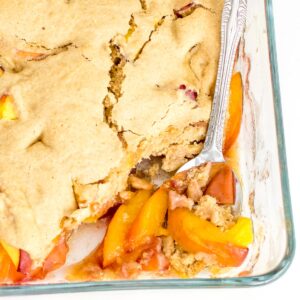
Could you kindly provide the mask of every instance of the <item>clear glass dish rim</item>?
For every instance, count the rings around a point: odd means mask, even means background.
[[[278,146],[281,186],[282,184],[282,194],[284,205],[284,210],[287,232],[287,245],[285,254],[283,258],[276,268],[267,273],[256,276],[228,278],[204,279],[200,278],[188,279],[166,279],[107,281],[93,282],[66,283],[50,284],[14,285],[0,286],[0,296],[9,295],[20,295],[54,293],[97,291],[136,289],[189,288],[234,287],[247,287],[263,285],[271,282],[282,276],[291,264],[295,253],[295,241],[291,199],[290,195],[284,135],[279,81],[274,24],[273,7],[272,0],[265,0],[266,17],[267,25],[270,62],[276,124],[277,137],[279,141]]]

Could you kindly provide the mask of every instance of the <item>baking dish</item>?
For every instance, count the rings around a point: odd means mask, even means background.
[[[0,295],[15,294],[28,294],[118,289],[157,288],[185,288],[249,286],[267,283],[279,277],[287,268],[292,260],[295,246],[285,153],[283,130],[282,125],[280,95],[276,59],[276,54],[272,10],[272,1],[251,0],[248,4],[247,26],[244,37],[239,50],[239,58],[235,68],[242,72],[245,89],[244,102],[244,117],[239,141],[240,153],[240,167],[243,180],[243,213],[253,218],[256,239],[249,256],[249,260],[243,266],[244,276],[232,277],[237,274],[227,274],[220,278],[210,278],[206,275],[193,279],[172,279],[88,282],[74,283],[63,282],[57,277],[45,283],[34,283],[29,285],[9,286],[0,287]]]

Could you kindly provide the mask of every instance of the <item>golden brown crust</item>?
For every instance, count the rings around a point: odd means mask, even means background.
[[[190,15],[184,18],[177,18],[172,11],[190,2],[177,0],[159,1],[145,1],[144,10],[139,0],[63,1],[34,1],[2,0],[0,4],[0,64],[5,71],[0,80],[0,96],[5,93],[13,95],[18,112],[18,119],[14,121],[0,121],[0,238],[19,248],[26,250],[38,265],[51,249],[52,241],[61,231],[61,219],[67,220],[62,225],[72,228],[87,219],[105,212],[114,202],[114,196],[126,188],[129,171],[143,158],[158,155],[166,155],[165,164],[176,151],[184,158],[194,154],[200,149],[197,143],[203,138],[210,111],[212,90],[216,74],[219,45],[220,0],[200,1],[206,8],[200,6]],[[179,88],[183,83],[191,93]],[[181,145],[188,145],[186,156]],[[167,169],[174,169],[169,160]],[[204,126],[197,127],[200,121]]]

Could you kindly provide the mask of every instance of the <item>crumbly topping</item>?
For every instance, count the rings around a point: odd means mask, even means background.
[[[201,189],[206,187],[208,183],[211,170],[211,163],[207,163],[198,167],[190,169],[187,174],[187,179],[188,183],[196,181]]]
[[[186,252],[180,248],[172,238],[172,237],[168,236],[163,238],[163,251],[166,256],[169,260],[171,266],[179,275],[183,276],[192,277],[204,269],[208,266],[213,267],[211,266],[218,265],[213,255],[209,255],[201,252],[194,254]]]
[[[177,169],[186,162],[201,151],[203,144],[193,143],[192,144],[184,145],[185,144],[174,145],[170,146],[165,154],[165,159],[164,157],[163,162],[162,167],[164,171],[171,172]]]
[[[131,187],[138,190],[151,190],[153,189],[153,185],[148,181],[142,178],[140,178],[132,174],[131,173],[128,180]]]
[[[179,194],[176,192],[172,190],[170,190],[168,195],[169,201],[168,206],[170,210],[173,210],[179,207],[182,207],[187,208],[190,210],[191,210],[194,204],[194,203],[193,199],[187,197],[187,196]]]
[[[19,248],[26,250],[38,265],[52,248],[52,241],[62,230],[60,225],[74,228],[91,216],[98,217],[116,202],[115,195],[126,189],[128,176],[132,168],[144,158],[160,155],[165,157],[165,168],[169,170],[176,168],[170,158],[181,160],[196,154],[200,150],[198,143],[203,139],[210,112],[212,92],[216,76],[219,50],[221,0],[197,1],[210,10],[199,7],[185,18],[176,18],[173,12],[191,1],[175,0],[160,1],[156,0],[100,1],[40,1],[38,6],[35,1],[2,0],[0,4],[0,60],[1,70],[5,70],[0,79],[0,95],[7,94],[13,96],[18,113],[18,120],[0,120],[0,238]],[[197,93],[197,99],[191,99],[178,90],[181,83]],[[185,149],[181,144],[189,145]]]
[[[173,190],[179,194],[185,194],[196,202],[200,199],[207,184],[209,180],[211,167],[211,163],[208,163],[192,168],[186,171],[181,172],[174,175],[171,179],[164,183],[165,187],[170,190]]]
[[[227,229],[233,225],[234,223],[234,217],[232,213],[231,208],[230,206],[222,205],[218,205],[216,199],[208,195],[204,195],[206,196],[201,197],[200,202],[199,200],[198,204],[193,207],[193,212],[194,210],[195,214],[202,218],[211,222],[215,225],[223,229],[223,230]]]

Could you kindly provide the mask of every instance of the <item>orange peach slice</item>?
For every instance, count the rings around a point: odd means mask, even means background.
[[[7,253],[10,257],[16,268],[18,268],[20,256],[20,251],[19,249],[12,246],[8,244],[4,241],[0,241],[0,245],[2,245],[2,246]]]
[[[232,243],[239,246],[243,247],[247,247],[248,246],[252,243],[254,239],[253,232],[252,223],[251,219],[244,217],[239,217],[235,225],[230,228],[230,229],[226,231],[226,239]]]
[[[128,241],[127,250],[131,251],[141,246],[150,242],[152,238],[159,234],[161,232],[161,228],[164,221],[167,209],[168,201],[168,194],[166,190],[161,187],[146,201],[142,208],[137,217],[134,221],[130,229],[128,236]]]
[[[111,264],[117,260],[117,259],[122,257],[125,251],[125,243],[126,237],[131,226],[139,212],[142,207],[147,199],[151,196],[151,191],[147,190],[141,190],[136,193],[136,195],[129,200],[127,204],[124,204],[119,207],[112,219],[110,223],[104,240],[103,257],[103,266],[105,267]]]
[[[0,283],[18,282],[21,281],[24,277],[24,275],[19,272],[17,272],[17,269],[14,263],[9,255],[2,245],[1,243],[0,246]]]
[[[239,266],[244,260],[248,252],[247,246],[253,241],[252,228],[252,224],[250,220],[245,222],[243,218],[235,225],[230,229],[224,232],[210,222],[200,218],[186,208],[178,208],[172,211],[169,211],[168,220],[168,228],[171,235],[184,250],[192,253],[203,252],[214,255],[219,263],[224,266]],[[234,238],[237,233],[238,237]]]
[[[226,153],[231,147],[235,142],[239,134],[242,119],[243,105],[243,85],[241,75],[242,74],[238,72],[233,75],[231,80],[230,89],[229,105],[228,106],[229,117],[226,122],[225,127],[225,139],[223,147],[223,152]]]

